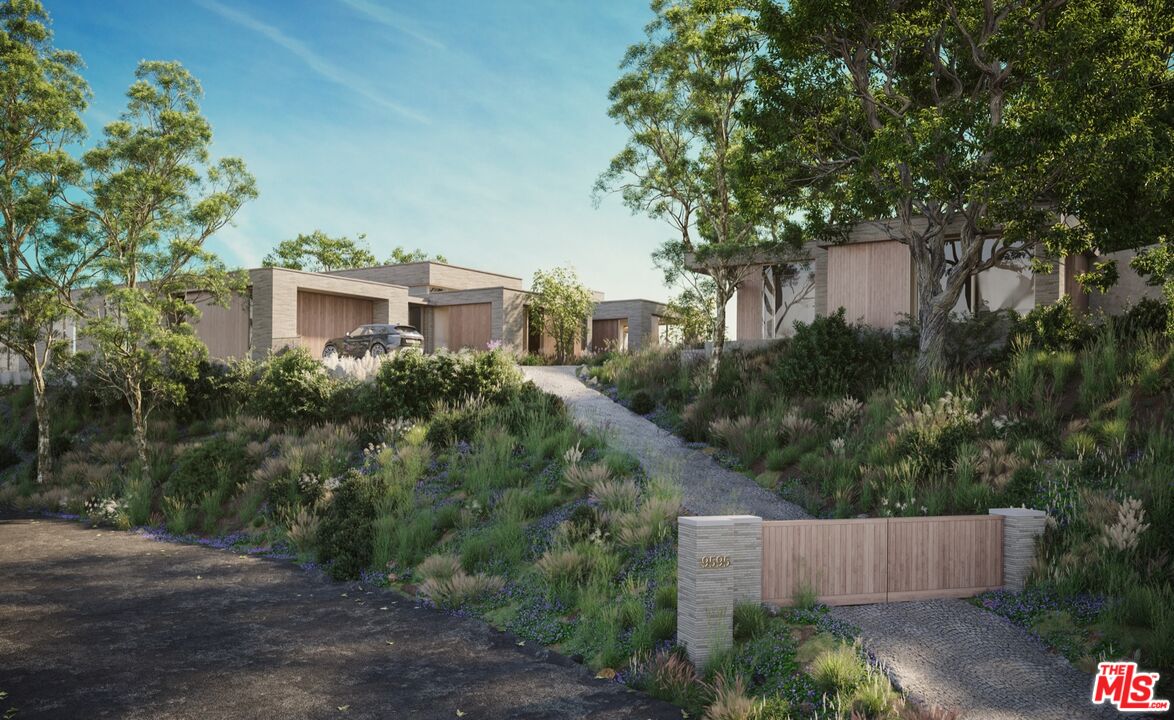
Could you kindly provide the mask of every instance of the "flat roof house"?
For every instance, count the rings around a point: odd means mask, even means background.
[[[773,263],[761,257],[747,263],[755,268],[736,290],[737,341],[758,341],[790,336],[796,321],[809,322],[816,316],[830,314],[843,306],[847,319],[880,328],[894,328],[904,315],[916,313],[915,272],[908,246],[892,238],[884,221],[858,224],[843,244],[808,244],[797,262]],[[1160,298],[1160,288],[1150,286],[1128,265],[1132,250],[1104,255],[1067,256],[1056,261],[1052,273],[1032,274],[1029,258],[1007,258],[1002,263],[971,278],[953,311],[966,315],[979,310],[1014,310],[1022,314],[1070,294],[1077,309],[1119,313],[1142,298]],[[1120,281],[1107,293],[1088,293],[1076,282],[1075,277],[1103,259],[1117,259]],[[989,239],[986,258],[997,241]]]
[[[192,324],[214,358],[265,357],[269,352],[292,346],[303,346],[315,355],[321,354],[327,339],[341,336],[361,325],[374,323],[409,324],[423,331],[426,351],[488,348],[491,343],[517,353],[553,353],[554,341],[531,324],[529,306],[532,294],[524,289],[522,278],[432,261],[408,263],[319,273],[277,268],[249,269],[249,285],[244,294],[233,296],[226,308],[213,303],[207,294],[192,290],[188,297],[203,313]],[[578,351],[604,347],[609,339],[619,346],[635,349],[659,341],[665,305],[647,300],[605,301],[598,292],[594,322],[588,323]],[[27,371],[22,360],[0,347],[0,384],[27,382]],[[84,339],[78,345],[76,328],[70,320],[59,331],[60,337],[73,338],[74,350],[85,350]]]

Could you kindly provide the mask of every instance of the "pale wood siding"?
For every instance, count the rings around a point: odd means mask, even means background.
[[[247,357],[249,350],[249,297],[238,295],[232,296],[227,307],[214,303],[209,292],[189,292],[186,299],[201,311],[200,317],[191,321],[197,335],[207,346],[210,357],[222,359]]]
[[[810,587],[822,602],[834,605],[967,596],[1002,586],[1002,517],[996,515],[947,517],[838,520],[773,521],[763,522],[763,601],[790,605],[797,591]]]
[[[947,597],[966,597],[1000,586],[1002,582],[1002,517],[995,515],[916,518],[894,518],[889,521],[889,601]]]
[[[763,523],[763,601],[785,605],[791,604],[795,593],[803,588],[812,588],[823,602],[830,604],[852,604],[884,601],[887,589],[887,528],[885,519],[863,519],[857,520],[769,521]]]
[[[763,279],[761,266],[755,266],[749,273],[748,277],[739,284],[736,293],[736,323],[735,340],[754,340],[763,338]]]
[[[374,302],[368,299],[340,296],[298,290],[297,295],[297,344],[307,348],[314,355],[321,354],[327,340],[342,336],[361,325],[374,322]]]
[[[911,313],[911,262],[908,247],[896,241],[885,241],[833,246],[828,249],[826,311],[831,314],[841,307],[845,308],[847,321],[859,321],[878,328],[891,328],[901,319],[901,315]]]
[[[453,305],[448,308],[448,349],[455,350],[466,348],[484,351],[491,339],[492,319],[492,303],[477,303],[464,305]]]

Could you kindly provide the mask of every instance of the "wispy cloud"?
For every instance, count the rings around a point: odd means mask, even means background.
[[[288,51],[299,59],[310,69],[325,79],[357,94],[371,102],[414,121],[427,124],[428,118],[412,109],[385,97],[359,80],[349,75],[330,62],[323,58],[299,40],[286,34],[279,29],[238,10],[213,0],[195,0],[203,7],[240,26],[260,34]]]
[[[341,0],[342,3],[357,11],[382,24],[415,39],[420,42],[441,50],[447,49],[443,43],[428,35],[415,29],[412,25],[397,14],[390,10],[367,0]]]

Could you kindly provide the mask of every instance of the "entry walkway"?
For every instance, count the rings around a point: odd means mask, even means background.
[[[960,600],[936,600],[832,608],[832,615],[861,628],[863,643],[897,684],[914,698],[960,712],[960,720],[1065,720],[1118,717],[1116,712],[1090,704],[1092,679],[1003,618]],[[541,388],[564,399],[577,421],[588,427],[609,431],[609,443],[636,456],[649,473],[663,472],[682,486],[685,506],[693,515],[752,514],[768,519],[803,519],[809,517],[802,509],[761,488],[749,478],[722,467],[706,454],[686,447],[681,440],[580,382],[573,367],[535,367],[522,368],[528,378]]]
[[[693,515],[751,514],[768,519],[802,519],[810,517],[804,510],[762,487],[746,476],[723,467],[699,450],[687,447],[682,440],[585,385],[575,376],[575,368],[570,366],[531,366],[522,368],[523,373],[540,388],[563,399],[576,420],[583,426],[605,432],[609,445],[634,455],[650,475],[659,475],[675,480],[681,487],[684,507]]]

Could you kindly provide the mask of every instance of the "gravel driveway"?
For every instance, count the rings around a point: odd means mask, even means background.
[[[744,475],[724,468],[700,451],[687,447],[682,440],[585,385],[578,379],[573,366],[522,366],[525,376],[542,389],[564,399],[578,423],[586,427],[607,433],[609,445],[633,454],[649,474],[660,475],[676,480],[682,488],[684,508],[696,515],[750,514],[769,519],[801,519],[809,517],[800,507],[784,500]]]
[[[457,718],[459,710],[467,720],[518,718],[680,719],[680,710],[612,682],[595,680],[586,669],[540,647],[518,646],[512,636],[495,631],[482,622],[423,609],[400,595],[351,583],[339,585],[287,562],[248,558],[200,547],[157,542],[134,534],[86,529],[74,522],[0,518],[0,692],[0,716],[15,707],[15,720],[38,718]]]
[[[960,710],[966,720],[1070,720],[1119,716],[1114,711],[1093,706],[1089,701],[1092,677],[1071,666],[1063,657],[1050,652],[1005,619],[960,600],[935,600],[832,608],[833,615],[860,628],[864,647],[874,655],[894,681],[911,696],[941,707]],[[583,384],[575,375],[575,367],[522,367],[527,377],[544,390],[563,398],[580,424],[609,431],[609,443],[635,455],[649,472],[664,472],[682,484],[686,508],[696,515],[752,513],[768,519],[801,519],[809,517],[801,508],[782,500],[744,476],[723,468],[707,455],[686,447],[680,439]]]
[[[833,608],[834,615],[861,628],[864,646],[873,652],[906,692],[941,706],[962,710],[961,720],[1075,720],[1081,718],[1111,718],[1120,716],[1113,709],[1091,705],[1092,677],[1069,664],[1062,656],[1050,652],[1007,620],[961,600],[934,600]]]

